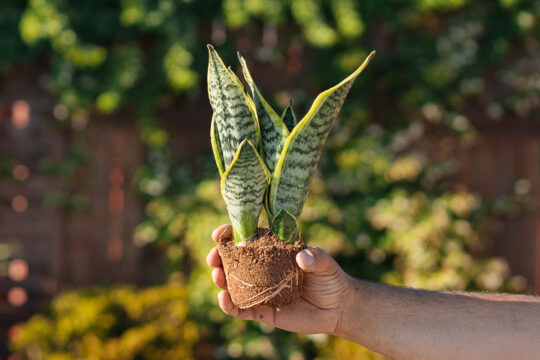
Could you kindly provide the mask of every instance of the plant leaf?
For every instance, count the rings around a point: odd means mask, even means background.
[[[251,100],[248,95],[244,92],[243,87],[235,75],[232,75],[212,46],[208,44],[209,55],[208,78],[208,91],[210,102],[214,112],[215,122],[215,126],[219,135],[219,141],[225,169],[229,167],[241,142],[247,138],[257,147],[260,141],[260,131],[256,116],[256,111]]]
[[[247,91],[245,86],[241,81],[236,74],[231,68],[230,66],[226,69],[229,71],[230,75],[237,84],[241,88],[244,93]]]
[[[289,135],[289,131],[279,116],[262,96],[252,78],[244,58],[238,53],[239,60],[243,70],[244,76],[252,92],[253,100],[254,101],[261,132],[262,148],[262,156],[271,174],[273,174],[286,140]]]
[[[309,185],[327,137],[335,121],[345,99],[354,81],[367,65],[375,53],[373,51],[358,69],[337,85],[319,94],[308,112],[292,131],[286,143],[274,173],[270,187],[268,203],[271,214],[277,214],[285,208],[295,219],[299,217],[309,189]]]
[[[278,213],[272,220],[270,226],[270,230],[281,239],[286,241],[295,240],[297,233],[299,229],[299,225],[297,219],[285,209],[281,209]]]
[[[215,117],[213,114],[211,122],[211,144],[214,157],[218,170],[221,176],[223,174],[224,170],[223,156],[221,151],[221,147],[219,139],[219,134],[215,125]]]
[[[283,123],[284,123],[288,130],[291,131],[293,130],[297,123],[297,119],[292,108],[292,102],[291,100],[289,104],[287,107],[284,111],[281,118]]]
[[[221,192],[226,204],[230,219],[234,230],[235,242],[240,242],[248,238],[256,232],[257,226],[264,199],[265,192],[270,181],[270,175],[263,161],[257,152],[253,144],[249,139],[245,139],[240,145],[231,164],[222,176],[221,183]]]

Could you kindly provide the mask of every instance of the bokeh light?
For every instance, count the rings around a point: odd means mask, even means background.
[[[29,176],[29,170],[27,166],[20,164],[18,164],[13,168],[12,173],[13,178],[19,181],[23,181],[27,179]]]
[[[53,109],[53,114],[56,119],[60,121],[67,119],[69,112],[68,108],[64,105],[60,104],[57,104]]]
[[[21,195],[18,195],[13,197],[12,202],[12,208],[17,212],[24,212],[28,207],[28,201],[26,197]]]
[[[22,100],[18,100],[13,103],[12,108],[12,122],[15,127],[20,129],[24,128],[28,126],[30,121],[30,107],[27,101]]]
[[[8,291],[7,298],[10,305],[17,307],[23,306],[27,301],[28,299],[28,295],[26,291],[26,290],[21,287],[13,287]]]
[[[22,259],[15,259],[10,262],[9,267],[8,273],[11,280],[20,282],[21,281],[25,280],[28,276],[29,270],[28,265],[26,261]]]
[[[112,214],[118,214],[123,210],[124,206],[124,191],[120,188],[111,188],[109,191],[109,209]]]

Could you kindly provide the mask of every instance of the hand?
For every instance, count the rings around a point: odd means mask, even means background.
[[[275,311],[267,306],[259,306],[244,310],[240,309],[233,304],[227,289],[226,280],[217,248],[212,248],[207,257],[208,266],[214,267],[212,278],[215,284],[225,290],[218,293],[219,306],[228,315],[247,320],[257,320],[282,329],[299,333],[319,333],[334,334],[339,333],[340,326],[343,322],[343,310],[352,299],[350,292],[351,279],[326,252],[316,247],[310,247],[297,254],[296,259],[298,265],[305,273],[301,298],[295,303]],[[214,230],[212,236],[213,240],[217,242],[232,236],[232,227],[228,225],[223,225]]]

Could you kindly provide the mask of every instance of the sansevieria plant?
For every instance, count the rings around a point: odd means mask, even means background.
[[[285,272],[282,278],[274,276],[275,284],[265,279],[256,284],[232,274],[227,257],[233,256],[236,270],[242,261],[267,265],[272,261],[241,259],[230,251],[247,253],[246,247],[257,247],[252,245],[262,235],[257,230],[261,209],[265,207],[271,233],[283,241],[276,247],[285,249],[287,244],[299,239],[299,218],[309,189],[309,185],[319,160],[325,142],[352,84],[373,57],[374,51],[369,55],[360,67],[340,83],[318,95],[307,114],[298,122],[290,105],[279,115],[262,96],[251,75],[244,59],[239,55],[244,77],[251,91],[251,96],[247,94],[244,86],[231,68],[226,66],[212,46],[208,44],[209,56],[208,79],[208,93],[213,112],[211,127],[211,140],[213,152],[221,178],[221,191],[233,227],[234,243],[241,246],[228,246],[229,253],[220,247],[220,254],[224,262],[229,288],[233,301],[241,307],[249,307],[260,304],[283,305],[293,300],[284,298],[276,289],[291,288],[294,276]],[[231,283],[235,280],[238,284],[237,290],[250,290],[251,296],[238,297],[236,302]],[[298,287],[301,285],[293,256],[284,254],[286,261],[291,263]],[[252,266],[245,274],[251,279],[258,270]],[[282,300],[276,302],[276,296]]]

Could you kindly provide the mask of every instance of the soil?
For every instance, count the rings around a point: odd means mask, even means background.
[[[267,229],[259,228],[253,239],[244,246],[236,246],[233,239],[226,239],[218,244],[218,250],[221,257],[227,281],[228,290],[234,304],[243,309],[249,308],[260,305],[266,305],[276,309],[294,303],[300,297],[304,272],[297,266],[295,258],[297,253],[305,248],[305,244],[299,241],[292,243],[287,243],[281,240]]]

